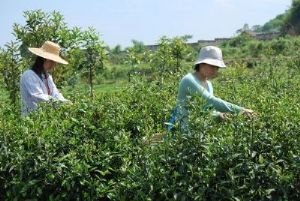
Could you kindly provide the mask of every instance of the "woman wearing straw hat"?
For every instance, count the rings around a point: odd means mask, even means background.
[[[52,99],[65,102],[67,101],[59,91],[53,81],[52,76],[48,73],[55,67],[56,63],[65,64],[69,63],[63,59],[59,56],[60,48],[58,44],[48,41],[46,41],[41,48],[28,48],[33,54],[37,55],[35,62],[32,67],[24,72],[21,77],[20,86],[21,95],[22,103],[22,115],[25,115],[32,111],[36,109],[39,102],[48,101]]]
[[[211,106],[216,110],[213,112],[213,116],[216,116],[223,120],[226,119],[226,113],[242,113],[248,116],[252,116],[253,111],[225,101],[213,95],[213,88],[211,83],[209,80],[215,77],[217,73],[220,68],[225,68],[226,66],[223,61],[222,55],[222,51],[218,47],[212,46],[206,46],[201,49],[198,58],[195,63],[194,67],[195,73],[189,73],[182,78],[179,85],[176,108],[173,110],[171,118],[168,125],[169,132],[173,127],[176,120],[180,121],[179,122],[181,132],[188,133],[189,131],[187,121],[188,123],[188,118],[187,101],[189,96],[196,94],[201,96],[207,102],[206,106]]]

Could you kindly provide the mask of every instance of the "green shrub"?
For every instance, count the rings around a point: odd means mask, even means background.
[[[93,100],[73,94],[73,105],[61,105],[55,102],[41,105],[40,110],[31,114],[27,117],[21,117],[11,108],[1,104],[0,109],[0,154],[0,200],[298,200],[300,195],[300,155],[299,150],[300,116],[298,91],[300,90],[298,61],[288,60],[278,57],[270,62],[265,62],[253,70],[238,66],[225,70],[214,83],[215,93],[226,100],[254,109],[259,115],[251,120],[239,115],[232,115],[229,122],[217,122],[201,111],[199,99],[192,99],[190,106],[190,120],[191,136],[183,136],[175,130],[175,140],[171,134],[163,142],[154,144],[145,144],[145,140],[157,133],[164,133],[171,109],[175,106],[177,87],[182,74],[166,74],[150,82],[144,81],[138,77],[125,90],[95,97]]]

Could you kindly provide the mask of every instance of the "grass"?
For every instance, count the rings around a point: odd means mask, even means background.
[[[117,92],[125,88],[127,84],[128,83],[122,82],[117,82],[115,83],[106,83],[95,85],[94,86],[94,93],[98,95],[106,93],[110,93]],[[78,84],[73,87],[71,86],[67,86],[62,89],[62,93],[66,96],[72,95],[74,93],[78,93],[82,95],[90,95],[90,86],[87,84]]]

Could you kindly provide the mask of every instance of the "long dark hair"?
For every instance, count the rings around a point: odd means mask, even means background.
[[[41,76],[43,74],[47,75],[46,74],[46,73],[44,69],[44,63],[46,59],[42,58],[44,57],[37,56],[35,61],[31,69],[38,75]]]
[[[194,69],[197,73],[200,69],[200,64],[196,64],[195,66],[194,64]]]

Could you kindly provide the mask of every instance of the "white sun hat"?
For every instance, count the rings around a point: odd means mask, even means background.
[[[50,41],[46,41],[42,46],[41,48],[28,48],[29,51],[36,55],[44,58],[47,59],[54,61],[58,63],[64,64],[68,64],[68,62],[61,58],[59,54],[60,50],[60,46],[59,45],[55,43]]]
[[[208,46],[201,48],[201,49],[199,53],[198,58],[194,64],[195,65],[203,63],[209,64],[215,66],[222,68],[226,67],[226,66],[223,60],[222,53],[221,49],[217,47],[213,46]]]

